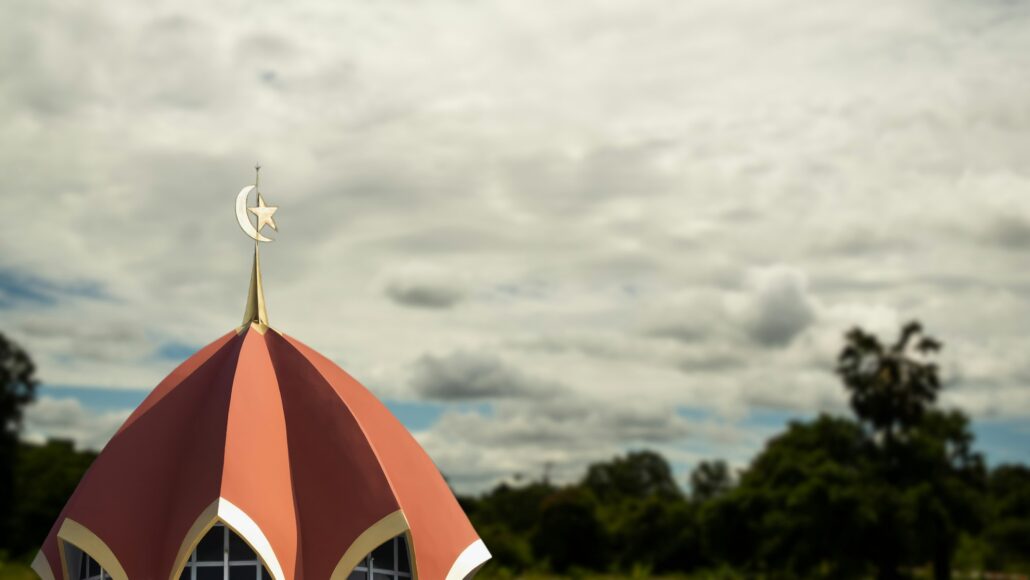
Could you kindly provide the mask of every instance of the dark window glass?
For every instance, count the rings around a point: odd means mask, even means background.
[[[373,567],[376,569],[393,570],[395,562],[394,555],[394,543],[392,539],[377,548],[372,552],[372,557]]]
[[[224,574],[223,566],[215,566],[211,567],[198,567],[196,570],[196,576],[197,580],[223,580]]]
[[[367,580],[367,570],[355,570],[349,576],[348,580]]]
[[[80,566],[78,578],[83,579],[88,577],[88,571],[87,567],[88,557],[85,553],[82,553],[80,557]]]
[[[88,574],[90,577],[99,575],[100,571],[99,564],[91,558],[89,558]]]
[[[255,565],[236,565],[230,566],[229,573],[229,580],[256,580],[257,574],[257,570]]]
[[[103,571],[102,574],[102,580],[112,580],[112,577],[105,571]]]
[[[206,562],[218,562],[223,560],[223,553],[224,547],[223,540],[224,528],[220,526],[215,526],[201,539],[196,549],[197,561]]]
[[[397,537],[397,548],[398,562],[397,571],[404,572],[410,573],[411,570],[409,560],[408,547],[405,534]]]
[[[229,554],[230,560],[257,560],[257,556],[247,543],[239,536],[230,530],[229,537]]]
[[[180,575],[180,580],[190,580],[191,576],[190,569],[187,565],[187,567],[185,567]]]
[[[262,580],[272,580],[272,578],[268,570],[262,566],[262,574],[261,576]]]
[[[373,575],[373,580],[394,580],[394,575],[390,574],[386,574],[375,572]]]

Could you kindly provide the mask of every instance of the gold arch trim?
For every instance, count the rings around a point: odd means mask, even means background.
[[[217,521],[217,513],[219,501],[216,500],[202,511],[190,528],[184,538],[176,557],[174,564],[170,573],[169,580],[176,580],[185,566],[186,562],[197,545],[208,530],[214,526]]]
[[[39,575],[42,580],[56,580],[47,558],[42,550],[37,553],[37,554],[30,567]]]
[[[410,526],[402,510],[398,510],[379,520],[367,529],[351,544],[337,564],[329,580],[346,580],[356,565],[367,555],[382,544],[396,536],[409,532]],[[412,579],[417,580],[417,569],[410,533],[408,533],[409,559],[412,570]]]
[[[85,526],[69,518],[65,518],[57,535],[59,539],[70,544],[87,553],[90,557],[98,562],[102,568],[109,573],[113,580],[128,580],[126,572],[111,549],[95,534]],[[66,580],[68,576],[66,560],[63,545],[61,545],[62,567]]]

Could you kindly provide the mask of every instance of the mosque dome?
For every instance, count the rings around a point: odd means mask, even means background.
[[[186,580],[228,579],[337,580],[364,578],[451,580],[471,577],[490,556],[436,466],[409,432],[369,390],[324,356],[299,341],[267,326],[257,246],[245,323],[198,351],[167,376],[129,417],[95,460],[60,514],[32,566],[43,579]]]

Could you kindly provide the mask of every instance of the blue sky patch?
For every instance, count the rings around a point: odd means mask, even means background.
[[[0,309],[7,309],[19,306],[54,306],[59,300],[67,298],[111,299],[110,295],[97,282],[81,281],[66,283],[60,283],[35,275],[8,268],[0,268]]]

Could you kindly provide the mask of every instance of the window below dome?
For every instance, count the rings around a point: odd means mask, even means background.
[[[73,580],[111,580],[111,576],[103,569],[97,561],[92,558],[86,553],[69,543],[65,543],[65,554],[69,576]]]
[[[243,539],[223,524],[218,523],[205,534],[191,555],[180,575],[180,580],[271,580],[271,576],[260,559]],[[65,557],[70,580],[112,580],[111,576],[89,555],[72,544],[65,542]]]
[[[76,549],[77,555],[78,566],[73,569],[78,571],[77,574],[72,574],[71,577],[77,580],[111,580],[111,575],[98,564],[97,560],[93,559],[89,554]]]
[[[384,543],[362,559],[349,576],[348,580],[392,580],[411,579],[410,559],[406,535],[402,534]]]
[[[218,523],[205,534],[191,555],[180,575],[180,580],[271,580],[271,576],[257,555],[243,539],[223,524]]]

